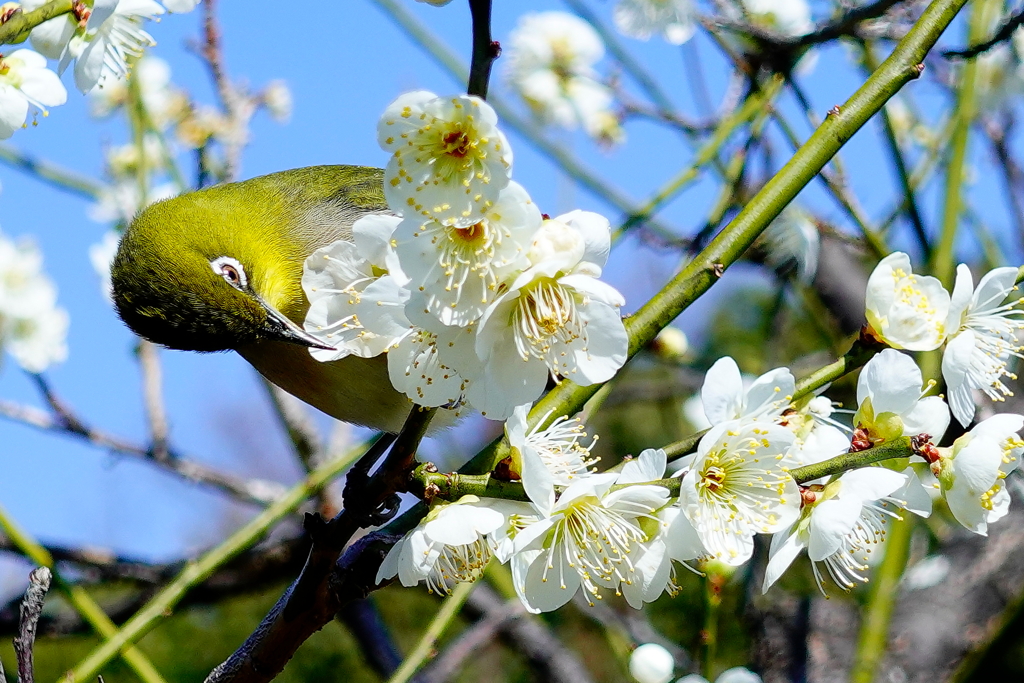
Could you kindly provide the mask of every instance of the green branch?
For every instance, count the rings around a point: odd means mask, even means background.
[[[35,158],[26,154],[6,143],[0,143],[0,161],[20,170],[40,180],[55,186],[59,189],[93,200],[99,199],[104,187],[90,177],[65,168],[51,162]]]
[[[924,57],[967,0],[935,0],[880,67],[849,100],[824,122],[790,160],[751,200],[740,213],[715,239],[657,294],[626,321],[630,358],[720,278],[724,270],[739,259],[756,238],[821,170],[846,142],[903,86],[920,75]],[[533,422],[550,412],[552,417],[576,413],[598,389],[599,385],[581,387],[566,379],[536,404],[530,415]]]
[[[429,501],[434,499],[454,502],[468,495],[484,498],[493,498],[525,502],[529,501],[522,483],[498,480],[489,474],[477,475],[454,473],[438,473],[431,463],[419,466],[413,473],[410,491]],[[791,470],[790,474],[799,484],[869,466],[885,460],[909,457],[916,454],[909,437],[900,437],[863,451],[842,454],[821,462]],[[612,486],[613,490],[639,485],[660,486],[667,489],[672,498],[679,495],[681,481],[679,477],[670,477],[658,480]]]
[[[475,587],[475,583],[459,583],[445,599],[437,613],[424,632],[420,639],[401,665],[389,679],[387,683],[407,683],[421,667],[436,651],[436,645],[438,640],[449,628],[455,620],[472,591]]]
[[[0,44],[14,44],[22,42],[28,37],[28,33],[36,27],[49,20],[71,12],[74,4],[73,0],[55,0],[30,12],[20,12],[15,14],[6,22],[0,26]]]
[[[771,103],[782,89],[785,80],[777,76],[763,89],[752,93],[741,107],[725,118],[708,141],[695,154],[691,164],[657,191],[641,208],[629,216],[612,236],[613,242],[617,241],[631,228],[643,222],[661,206],[684,189],[697,178],[701,169],[709,163],[718,159],[719,152],[737,128],[749,121],[764,118],[771,109]]]

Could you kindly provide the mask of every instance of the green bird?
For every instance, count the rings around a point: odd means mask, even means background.
[[[383,170],[356,166],[319,166],[280,172],[240,182],[216,186],[156,203],[142,211],[125,231],[112,267],[113,299],[120,318],[139,336],[168,348],[204,352],[235,350],[257,369],[267,380],[337,419],[392,432],[399,431],[413,404],[391,386],[385,355],[367,359],[351,356],[324,364],[311,357],[309,348],[332,348],[303,331],[302,324],[309,306],[301,285],[304,261],[311,252],[341,239],[352,240],[351,224],[364,215],[389,212],[382,189]]]

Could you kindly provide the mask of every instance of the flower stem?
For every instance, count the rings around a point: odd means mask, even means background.
[[[445,599],[441,607],[434,618],[427,627],[420,639],[395,673],[388,679],[388,683],[407,683],[426,661],[434,651],[437,641],[448,629],[458,615],[469,595],[475,587],[475,583],[459,583]]]
[[[491,39],[491,22],[492,0],[469,0],[469,5],[472,17],[472,40],[473,44],[470,70],[467,88],[467,93],[486,100],[490,75],[493,64],[500,51],[500,47]]]

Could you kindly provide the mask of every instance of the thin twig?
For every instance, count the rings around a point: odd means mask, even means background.
[[[512,599],[494,609],[485,610],[481,618],[457,637],[452,643],[421,671],[417,679],[423,683],[444,683],[456,677],[466,660],[497,637],[498,633],[507,628],[510,622],[529,614],[519,599]],[[486,586],[482,583],[477,590]]]
[[[162,374],[160,362],[156,345],[146,340],[140,339],[137,349],[137,353],[142,379],[143,401],[150,432],[152,445],[152,457],[160,462],[170,459],[168,441],[168,424],[163,399]]]
[[[35,568],[29,575],[29,585],[21,605],[19,629],[13,644],[17,659],[19,676],[19,683],[34,683],[33,647],[35,642],[38,621],[42,612],[45,596],[50,587],[52,576],[50,569],[44,566]]]
[[[151,449],[103,432],[85,423],[76,415],[55,395],[41,376],[34,376],[51,408],[50,413],[28,406],[0,400],[0,416],[40,429],[78,438],[95,446],[117,454],[141,460],[155,465],[190,482],[214,488],[240,501],[265,506],[276,501],[285,489],[282,485],[268,480],[256,479],[244,480],[222,472],[171,451],[166,461],[158,461],[151,457]]]
[[[1010,39],[1014,33],[1024,22],[1024,7],[1021,7],[1007,18],[992,38],[971,47],[958,50],[949,50],[942,52],[942,56],[949,58],[972,59],[986,52],[995,46]]]
[[[414,674],[430,656],[434,650],[438,640],[450,627],[459,614],[467,598],[476,587],[475,583],[459,583],[446,598],[412,650],[402,663],[398,670],[388,679],[388,683],[408,683]]]

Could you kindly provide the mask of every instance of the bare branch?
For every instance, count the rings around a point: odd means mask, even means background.
[[[227,474],[195,461],[187,459],[172,451],[166,460],[160,461],[153,458],[151,449],[97,430],[85,423],[56,396],[44,378],[38,375],[32,375],[51,409],[50,413],[31,407],[0,399],[0,416],[40,429],[75,437],[106,450],[154,464],[186,480],[216,489],[240,501],[265,506],[276,500],[284,489],[279,483],[258,479],[245,480]]]
[[[19,676],[19,683],[34,683],[33,649],[36,636],[37,624],[43,608],[44,599],[51,583],[52,575],[48,567],[38,567],[31,572],[29,576],[30,584],[26,592],[21,606],[20,621],[18,634],[14,641],[14,648],[17,657]]]
[[[144,339],[140,339],[137,352],[142,378],[144,407],[149,425],[152,443],[152,457],[159,461],[164,461],[170,458],[168,442],[168,425],[164,405],[162,383],[162,373],[156,345]]]
[[[1024,6],[1009,16],[992,38],[977,45],[962,49],[945,51],[941,54],[947,58],[972,59],[988,51],[997,45],[1010,39],[1015,31],[1024,23]]]

